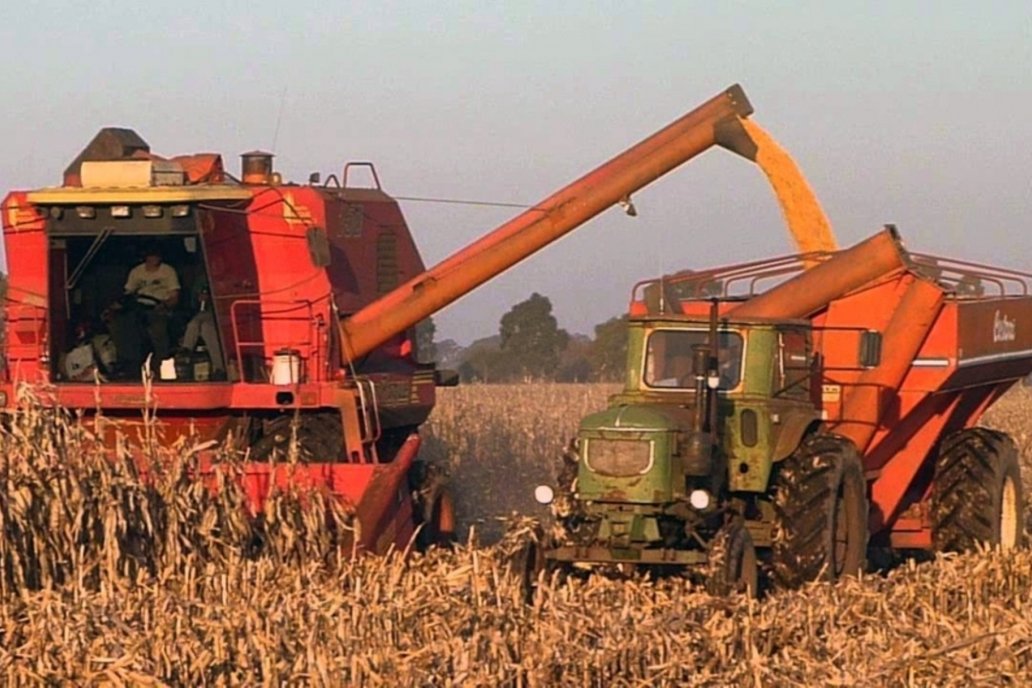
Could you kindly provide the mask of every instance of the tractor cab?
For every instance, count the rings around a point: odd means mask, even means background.
[[[609,409],[585,417],[579,426],[578,497],[594,509],[608,510],[606,503],[636,504],[642,513],[693,508],[704,513],[722,491],[762,492],[766,487],[773,464],[796,447],[799,435],[820,417],[811,397],[812,359],[811,333],[807,322],[716,321],[716,310],[713,321],[689,316],[640,317],[629,320],[628,364],[624,390],[610,399]]]

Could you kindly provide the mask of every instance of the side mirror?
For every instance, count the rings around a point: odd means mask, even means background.
[[[437,387],[453,387],[458,386],[460,379],[459,373],[455,370],[443,369],[439,369],[434,371],[434,382]]]
[[[861,333],[860,338],[859,365],[864,368],[873,368],[878,366],[881,362],[882,350],[882,333],[872,330],[868,330]]]

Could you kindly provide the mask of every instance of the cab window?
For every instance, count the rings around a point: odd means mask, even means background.
[[[809,383],[812,365],[809,337],[807,331],[800,329],[792,329],[779,332],[779,338],[778,395],[805,397],[809,396]]]
[[[709,335],[706,330],[657,330],[650,334],[647,342],[644,380],[647,386],[655,388],[694,390],[693,359],[695,348],[707,346]],[[735,389],[740,383],[743,342],[741,335],[735,332],[721,332],[718,336],[718,357],[720,376],[719,390]]]

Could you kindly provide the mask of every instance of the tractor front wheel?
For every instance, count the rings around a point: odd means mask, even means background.
[[[943,440],[937,458],[932,488],[933,547],[938,551],[970,551],[980,545],[1010,549],[1021,545],[1024,538],[1024,503],[1017,447],[1012,439],[1004,433],[983,428],[970,428],[952,434]]]
[[[725,596],[735,593],[756,597],[758,588],[758,568],[756,551],[750,533],[745,527],[740,518],[733,518],[726,523],[711,540],[708,555],[708,573],[706,581],[706,591],[715,596]]]
[[[828,434],[817,434],[805,441],[795,453],[777,466],[774,484],[774,540],[772,554],[772,571],[775,583],[782,588],[794,588],[813,580],[835,580],[861,571],[865,567],[868,536],[868,503],[862,466],[854,443],[842,437]]]

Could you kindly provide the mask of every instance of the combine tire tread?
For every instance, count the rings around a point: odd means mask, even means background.
[[[938,551],[960,552],[973,550],[980,546],[1018,547],[1023,542],[1023,497],[1017,446],[1012,439],[1003,432],[977,427],[955,432],[943,440],[936,461],[932,492],[933,548]],[[1013,510],[1014,528],[1008,539],[1002,524],[1005,509]],[[1005,487],[1009,482],[1012,490],[1009,501],[1005,499]]]
[[[796,588],[809,581],[835,579],[860,572],[865,567],[868,536],[868,505],[862,465],[857,450],[851,441],[835,435],[817,434],[805,441],[794,454],[777,466],[774,485],[774,540],[771,563],[774,583],[781,588]]]
[[[314,461],[331,462],[337,460],[343,450],[343,429],[339,414],[333,412],[301,414],[297,422],[298,459],[303,462]],[[252,445],[250,453],[252,460],[266,460],[275,455],[278,461],[288,459],[293,430],[294,418],[293,414],[285,414],[270,420],[262,436]]]

